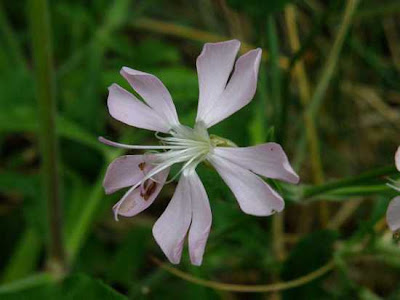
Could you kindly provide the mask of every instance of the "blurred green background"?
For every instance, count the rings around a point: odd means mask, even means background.
[[[400,250],[387,228],[384,217],[388,202],[396,193],[385,184],[389,179],[398,180],[392,157],[400,140],[400,4],[398,0],[306,0],[242,1],[234,0],[150,1],[106,0],[86,1],[70,0],[46,1],[0,1],[0,299],[400,299]],[[175,183],[166,185],[154,205],[138,216],[115,223],[111,209],[123,193],[106,197],[101,186],[105,170],[110,161],[123,153],[99,143],[96,138],[101,135],[132,144],[155,143],[154,133],[129,127],[112,119],[108,114],[106,105],[107,87],[115,82],[130,90],[119,73],[121,67],[126,66],[156,75],[162,80],[172,95],[182,123],[192,126],[196,115],[198,88],[195,61],[204,43],[234,39],[242,41],[241,53],[260,46],[263,50],[257,93],[253,101],[239,112],[211,129],[212,133],[228,138],[242,147],[274,140],[282,144],[301,180],[298,187],[272,182],[287,202],[283,213],[265,219],[243,214],[230,191],[212,169],[200,165],[199,172],[210,199],[213,215],[212,229],[202,267],[191,266],[185,249],[181,265],[171,268],[153,239],[150,229],[173,195]],[[51,242],[45,191],[41,185],[40,167],[44,153],[38,145],[42,137],[52,135],[40,130],[46,110],[40,91],[53,91],[57,113],[56,119],[62,207],[62,235],[66,256],[66,262],[54,263],[48,249]],[[41,51],[53,57],[53,61],[41,60]],[[46,33],[46,15],[50,16],[50,35]]]

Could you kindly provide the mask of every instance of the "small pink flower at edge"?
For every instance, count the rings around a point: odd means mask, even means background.
[[[394,232],[398,231],[400,228],[400,196],[397,196],[391,200],[387,209],[386,216],[387,223],[390,229]],[[395,165],[398,171],[400,171],[400,148],[399,146],[395,154]],[[399,187],[393,186],[395,185],[387,184],[391,187],[398,191],[400,191]]]
[[[135,127],[156,131],[161,144],[156,146],[141,146],[120,144],[101,138],[103,143],[120,148],[152,150],[149,154],[137,155],[126,155],[118,158],[111,163],[106,173],[103,185],[107,194],[123,188],[130,187],[123,197],[113,208],[115,216],[131,217],[143,211],[152,204],[166,182],[170,167],[175,164],[182,164],[179,181],[174,194],[166,209],[153,227],[153,236],[171,263],[178,264],[180,260],[185,239],[188,235],[189,254],[192,264],[197,265],[201,264],[212,221],[211,211],[207,194],[203,185],[196,172],[197,165],[205,160],[211,163],[234,194],[241,208],[245,213],[257,216],[268,216],[284,209],[284,200],[259,175],[298,184],[299,178],[292,168],[285,153],[280,145],[275,143],[268,143],[251,147],[230,147],[224,139],[208,135],[207,129],[223,120],[242,108],[251,101],[256,91],[258,72],[261,59],[261,49],[252,50],[235,60],[241,43],[235,40],[205,44],[196,63],[199,81],[199,100],[195,127],[191,128],[180,124],[174,104],[168,91],[159,79],[152,75],[125,67],[121,69],[121,74],[138,94],[143,98],[144,102],[116,84],[109,86],[108,107],[111,116],[122,122]]]

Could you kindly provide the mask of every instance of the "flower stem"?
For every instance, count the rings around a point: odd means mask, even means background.
[[[123,154],[124,149],[113,149],[106,152],[106,163],[91,191],[91,192],[81,209],[79,215],[75,216],[74,221],[75,225],[70,233],[66,237],[66,249],[70,262],[73,263],[79,253],[79,251],[85,241],[95,218],[104,195],[102,184],[107,165],[114,159]],[[126,134],[121,140],[123,141],[132,140],[132,136],[130,134]],[[140,139],[140,135],[136,137]]]
[[[358,186],[358,188],[363,184],[368,182],[369,184],[373,180],[379,179],[381,177],[389,176],[398,173],[398,172],[394,166],[387,166],[379,169],[371,170],[354,177],[341,179],[333,181],[320,185],[305,188],[303,192],[303,199],[314,197],[321,194],[329,192],[334,192],[335,190],[339,190],[345,187],[351,187]]]
[[[141,30],[145,30],[158,33],[190,40],[201,42],[218,42],[229,39],[229,37],[217,35],[209,32],[200,30],[193,28],[172,23],[156,20],[149,18],[142,17],[135,20],[132,24],[133,27]],[[279,63],[282,69],[288,69],[289,63],[287,57],[283,56],[279,56]],[[243,42],[240,51],[242,54],[252,49],[256,48],[256,46],[244,43]],[[262,58],[264,60],[269,60],[269,55],[265,49],[263,49]]]
[[[50,274],[48,273],[38,273],[31,276],[15,281],[8,283],[5,284],[0,286],[0,298],[3,294],[4,296],[8,295],[25,290],[31,289],[56,282],[56,278]],[[16,298],[18,297],[17,295]]]
[[[318,135],[314,119],[306,113],[303,115],[305,124],[306,138],[310,155],[309,156],[312,174],[312,179],[315,184],[322,184],[324,181],[324,174],[322,165]],[[299,59],[294,66],[294,75],[298,83],[299,89],[300,100],[304,108],[309,105],[311,98],[310,85],[303,60]],[[296,20],[296,9],[294,5],[288,5],[285,10],[285,16],[289,40],[293,53],[295,53],[300,50],[300,42]],[[324,227],[328,224],[329,212],[327,203],[321,201],[319,208],[320,222]],[[303,221],[299,228],[308,227],[312,224],[312,219],[308,215],[308,208],[304,208],[302,212],[302,220],[309,219],[308,223]]]
[[[332,49],[324,66],[322,71],[321,78],[318,82],[306,112],[306,119],[309,118],[314,119],[325,97],[324,97],[329,85],[331,79],[336,69],[337,63],[347,34],[351,24],[352,18],[360,0],[349,0],[346,5],[342,21],[335,39]],[[320,208],[320,216],[322,224],[326,226],[329,216],[329,211],[326,204],[322,204]],[[323,176],[322,172],[317,176]],[[315,129],[315,136],[317,133]]]
[[[271,80],[269,97],[272,103],[275,119],[273,123],[275,128],[277,129],[276,141],[280,143],[284,140],[285,122],[287,115],[284,98],[282,95],[282,76],[279,64],[279,40],[276,25],[276,21],[273,15],[269,14],[267,17],[266,32],[267,30],[268,47],[270,55],[270,59],[268,61],[268,66],[270,69],[270,82]],[[280,262],[284,260],[285,256],[284,231],[284,212],[275,215],[272,219],[272,248],[275,259]],[[278,272],[273,272],[272,277],[274,282],[278,283],[280,280]],[[270,298],[278,300],[282,298],[281,297],[280,293],[276,291]]]
[[[43,247],[42,245],[42,241],[39,234],[35,228],[30,227],[25,230],[16,246],[10,259],[9,258],[9,263],[5,266],[1,280],[2,283],[6,283],[23,278],[31,273],[36,267]]]
[[[296,279],[285,282],[275,283],[277,284],[255,285],[248,285],[234,284],[222,283],[214,281],[207,280],[193,276],[189,274],[162,262],[153,256],[152,258],[153,261],[162,268],[172,274],[182,279],[190,282],[195,284],[219,290],[229,291],[234,292],[247,292],[245,293],[254,292],[273,292],[285,290],[297,287],[303,285],[312,281],[322,276],[327,273],[333,269],[335,265],[333,261],[329,262],[320,268],[314,271]]]
[[[29,14],[31,33],[33,57],[35,67],[34,72],[36,81],[36,85],[38,104],[39,137],[41,154],[44,195],[46,199],[49,236],[48,237],[48,266],[54,273],[63,273],[66,268],[66,261],[63,242],[62,228],[60,188],[58,150],[55,121],[56,115],[55,87],[54,80],[53,63],[50,26],[50,19],[47,0],[29,0]]]
[[[281,71],[279,64],[279,43],[275,20],[273,15],[269,15],[267,18],[267,28],[268,47],[270,58],[268,61],[268,65],[270,69],[270,93],[269,95],[272,102],[274,117],[275,115],[274,126],[278,132],[276,135],[277,141],[279,144],[283,139],[282,134],[284,131],[286,115],[284,109],[281,85],[282,80],[282,76]]]
[[[17,36],[11,26],[7,19],[4,8],[2,3],[0,3],[0,32],[5,41],[5,46],[9,48],[8,52],[10,56],[13,61],[13,63],[21,67],[25,67],[26,61],[22,53],[21,47],[17,40]]]
[[[344,42],[346,36],[349,30],[351,24],[352,18],[356,10],[358,4],[361,0],[349,0],[346,5],[345,10],[341,24],[333,45],[332,49],[329,54],[326,62],[323,68],[321,76],[311,100],[307,113],[313,116],[317,113],[322,103],[330,81],[333,75],[336,68],[340,53],[342,49]]]

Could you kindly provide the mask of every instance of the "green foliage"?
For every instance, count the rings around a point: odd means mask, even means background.
[[[244,11],[252,17],[259,19],[260,18],[265,18],[267,15],[279,12],[283,9],[285,5],[293,1],[294,0],[285,0],[267,1],[249,0],[251,1],[228,0],[229,5],[235,9],[239,11]]]
[[[151,228],[173,195],[176,182],[166,185],[155,203],[140,215],[114,222],[111,208],[123,194],[105,195],[101,186],[108,163],[125,152],[99,143],[97,138],[101,135],[130,144],[155,144],[153,132],[132,128],[111,118],[107,110],[107,87],[115,82],[132,93],[132,88],[118,73],[125,66],[156,75],[172,94],[182,124],[194,126],[199,92],[195,61],[205,42],[235,38],[247,43],[250,48],[263,47],[264,60],[261,64],[257,92],[252,102],[240,111],[209,129],[210,133],[225,137],[242,147],[273,141],[281,143],[294,169],[300,174],[301,184],[297,186],[266,180],[286,200],[281,233],[278,216],[263,218],[244,214],[230,190],[211,166],[203,164],[196,168],[209,197],[213,215],[213,223],[202,267],[191,267],[186,246],[179,269],[192,275],[212,281],[252,285],[289,282],[311,273],[334,259],[335,270],[296,288],[277,292],[282,299],[399,299],[400,252],[385,224],[385,214],[389,200],[398,193],[387,186],[388,176],[395,180],[399,177],[393,162],[393,155],[398,144],[400,89],[398,4],[395,0],[364,0],[354,15],[354,26],[344,31],[343,46],[331,51],[341,26],[342,15],[349,1],[240,1],[236,0],[152,1],[90,1],[61,0],[50,1],[57,107],[57,135],[60,145],[63,210],[63,231],[69,265],[66,277],[60,283],[54,278],[47,262],[46,246],[48,242],[45,201],[41,190],[40,171],[39,129],[30,33],[27,23],[28,9],[24,1],[3,1],[0,5],[0,237],[0,299],[269,299],[272,294],[241,294],[213,289],[178,278],[154,264],[151,257],[165,258],[152,236]],[[317,101],[322,108],[313,116],[325,179],[322,184],[315,185],[312,164],[318,158],[310,156],[309,141],[303,115],[308,107],[301,102],[301,83],[296,74],[296,62],[303,62],[312,98],[324,77]],[[289,2],[295,7],[300,49],[292,50],[287,11]],[[329,204],[329,231],[321,226],[318,205],[321,201]],[[335,61],[327,72],[322,68],[333,51]],[[285,251],[277,254],[280,245]]]
[[[6,300],[29,299],[35,300],[38,299],[58,299],[63,300],[82,299],[93,300],[97,299],[116,300],[128,299],[99,280],[88,277],[87,275],[78,273],[79,274],[73,274],[64,279],[61,283],[54,282],[46,277],[41,277],[28,279],[17,282],[7,290],[7,288],[0,289],[0,294],[1,298]]]

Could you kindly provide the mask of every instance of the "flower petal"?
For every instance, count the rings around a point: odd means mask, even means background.
[[[280,145],[276,143],[268,143],[251,147],[246,147],[242,148],[238,147],[218,147],[214,149],[215,154],[228,160],[240,166],[260,175],[270,178],[283,180],[288,182],[295,183],[299,183],[299,177],[292,168],[285,153]]]
[[[149,207],[154,201],[160,192],[167,178],[169,172],[169,168],[160,172],[153,177],[154,181],[149,178],[147,183],[150,187],[147,191],[143,191],[140,186],[134,189],[132,188],[126,192],[122,199],[118,203],[114,205],[113,210],[116,217],[119,215],[126,217],[130,217],[134,216],[138,214]]]
[[[163,214],[162,214],[153,227],[153,235],[156,241],[172,264],[177,264],[180,262],[184,241],[186,235],[191,221],[192,210],[190,196],[190,184],[189,179],[185,176],[181,176],[176,189],[174,195]]]
[[[190,258],[193,265],[201,265],[205,248],[211,227],[212,219],[212,215],[207,194],[201,181],[196,172],[194,172],[187,176],[190,182],[191,190],[192,214],[192,220],[189,232],[189,238],[188,236]]]
[[[166,120],[168,124],[172,126],[179,125],[178,117],[175,106],[173,102],[170,94],[164,85],[156,76],[126,67],[122,67],[120,74],[129,82],[132,87],[144,100],[150,107]]]
[[[396,231],[400,229],[400,196],[397,196],[391,200],[387,209],[386,216],[387,223],[389,227],[392,231]]]
[[[232,191],[237,199],[241,208],[245,213],[258,216],[267,216],[283,210],[284,206],[284,201],[272,188],[259,177],[250,171],[224,158],[214,155],[209,158],[209,160]]]
[[[258,72],[261,59],[262,50],[258,48],[259,49],[251,50],[239,58],[236,63],[234,72],[225,89],[219,98],[215,101],[213,106],[210,105],[206,113],[203,113],[201,119],[208,128],[228,117],[249,103],[253,98],[256,91]]]
[[[240,43],[237,39],[218,43],[206,43],[203,48],[203,49],[196,62],[199,84],[199,99],[197,116],[196,121],[200,122],[202,120],[206,117],[205,115],[213,105],[215,101],[217,101],[224,90],[230,74],[233,68],[235,58],[240,47]]]
[[[395,154],[395,164],[398,171],[400,171],[400,148],[399,146]]]
[[[135,127],[140,128],[167,133],[170,129],[170,125],[158,114],[148,106],[130,93],[116,84],[109,86],[108,106],[110,114],[112,117],[122,122]]]
[[[145,166],[144,157],[143,155],[126,155],[117,158],[108,166],[103,183],[106,194],[110,194],[122,188],[135,185],[137,183],[145,176],[143,166]]]

